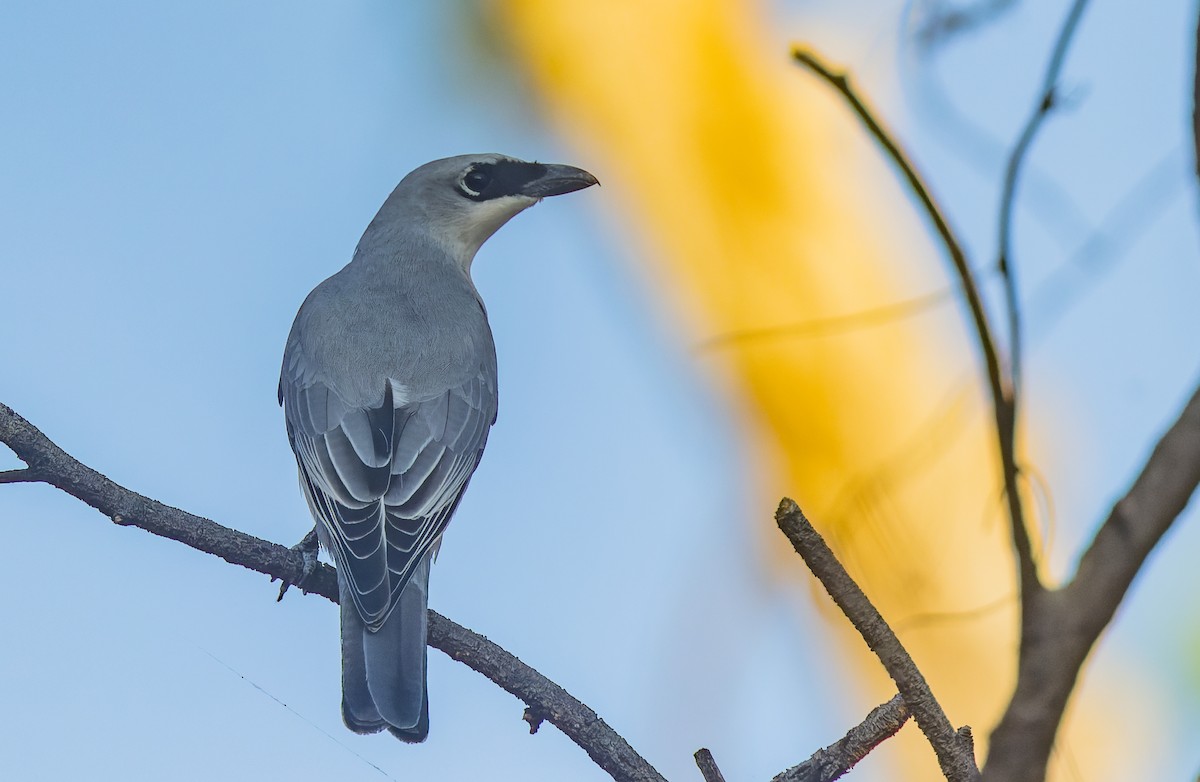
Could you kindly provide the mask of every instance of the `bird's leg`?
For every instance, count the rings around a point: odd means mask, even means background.
[[[303,567],[301,576],[294,585],[304,591],[304,586],[318,565],[318,554],[319,544],[316,525],[297,543],[289,550],[300,552],[303,558]],[[281,601],[291,583],[283,578],[277,602]]]

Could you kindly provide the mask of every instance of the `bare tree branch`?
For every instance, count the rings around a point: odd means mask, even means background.
[[[907,706],[934,750],[943,774],[952,782],[979,780],[979,772],[974,759],[972,743],[955,731],[911,657],[874,606],[850,576],[794,501],[784,497],[776,512],[777,523],[811,571],[875,653],[895,683]]]
[[[153,500],[123,487],[76,460],[13,410],[0,402],[0,438],[33,472],[24,478],[49,483],[101,512],[120,525],[134,526],[272,577],[294,582],[300,578],[304,564],[300,553]],[[480,673],[528,705],[531,711],[554,724],[617,782],[665,782],[664,778],[588,706],[493,642],[430,610],[428,628],[430,645]],[[338,593],[335,569],[322,564],[305,583],[305,589],[337,603]],[[0,475],[20,477],[26,470],[12,470]]]
[[[972,269],[964,248],[940,206],[909,156],[851,86],[845,74],[834,72],[811,52],[794,46],[792,57],[834,87],[844,98],[870,133],[897,166],[934,226],[951,260],[972,317],[978,343],[984,358],[993,410],[1014,548],[1017,554],[1022,604],[1028,603],[1042,590],[1019,492],[1015,434],[1016,408],[1011,376],[1002,362],[997,342]]]
[[[1003,279],[1009,323],[1009,344],[1014,401],[1021,384],[1022,360],[1022,340],[1021,317],[1017,279],[1011,256],[1012,225],[1016,191],[1023,162],[1042,123],[1057,105],[1057,80],[1079,22],[1088,0],[1074,0],[1060,31],[1044,75],[1038,101],[1023,128],[1007,162],[1002,191],[999,214],[997,266]]]
[[[1007,370],[1000,362],[996,343],[981,307],[977,312],[969,278],[963,284],[984,354],[991,387],[1014,545],[1018,557],[1022,618],[1017,688],[1003,719],[994,732],[984,775],[988,780],[1028,780],[1044,778],[1049,755],[1068,700],[1083,663],[1154,546],[1187,503],[1200,479],[1200,390],[1161,442],[1127,497],[1118,503],[1081,559],[1075,578],[1061,589],[1048,590],[1040,583],[1017,491],[1018,470],[1015,455],[1016,390],[1020,363],[1020,315],[1010,254],[1012,208],[1022,162],[1042,122],[1054,106],[1057,78],[1087,0],[1075,0],[1061,29],[1047,70],[1040,100],[1010,157],[1002,203],[999,266],[1005,277],[1014,360]],[[931,218],[961,276],[971,272],[961,248],[927,188],[897,144],[852,89],[844,75],[833,73],[807,52],[795,50],[794,57],[834,86],[846,99],[873,136],[893,158]],[[1195,123],[1198,173],[1200,169],[1200,31],[1198,27]],[[913,710],[920,725],[923,715]]]
[[[902,695],[898,694],[889,701],[873,709],[861,723],[850,730],[844,737],[833,744],[816,752],[807,760],[777,775],[770,782],[831,782],[843,776],[876,747],[896,734],[911,716]]]
[[[1081,558],[1074,577],[1063,588],[1044,592],[1024,615],[1017,685],[1009,707],[992,735],[984,775],[989,782],[1014,782],[1043,779],[1054,739],[1082,665],[1156,544],[1187,505],[1200,483],[1200,389],[1196,391],[1177,420],[1163,436],[1128,493],[1118,501]]]

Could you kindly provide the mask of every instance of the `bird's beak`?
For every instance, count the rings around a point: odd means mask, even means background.
[[[556,164],[546,164],[544,173],[537,178],[524,184],[521,189],[521,194],[535,198],[541,198],[569,193],[576,191],[598,184],[598,180],[590,173],[582,169],[566,165]]]

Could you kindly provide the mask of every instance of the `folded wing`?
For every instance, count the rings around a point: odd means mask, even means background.
[[[496,410],[495,384],[483,366],[475,376],[435,397],[406,402],[399,384],[388,380],[378,405],[360,407],[349,405],[335,390],[321,381],[285,372],[280,387],[289,436],[298,461],[304,493],[338,567],[348,581],[355,604],[367,628],[374,630],[383,624],[417,565],[442,534],[481,456]]]

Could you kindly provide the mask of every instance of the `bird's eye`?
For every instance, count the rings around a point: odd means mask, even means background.
[[[491,176],[486,170],[474,168],[466,173],[463,178],[461,184],[462,189],[469,195],[478,197],[491,182]]]

